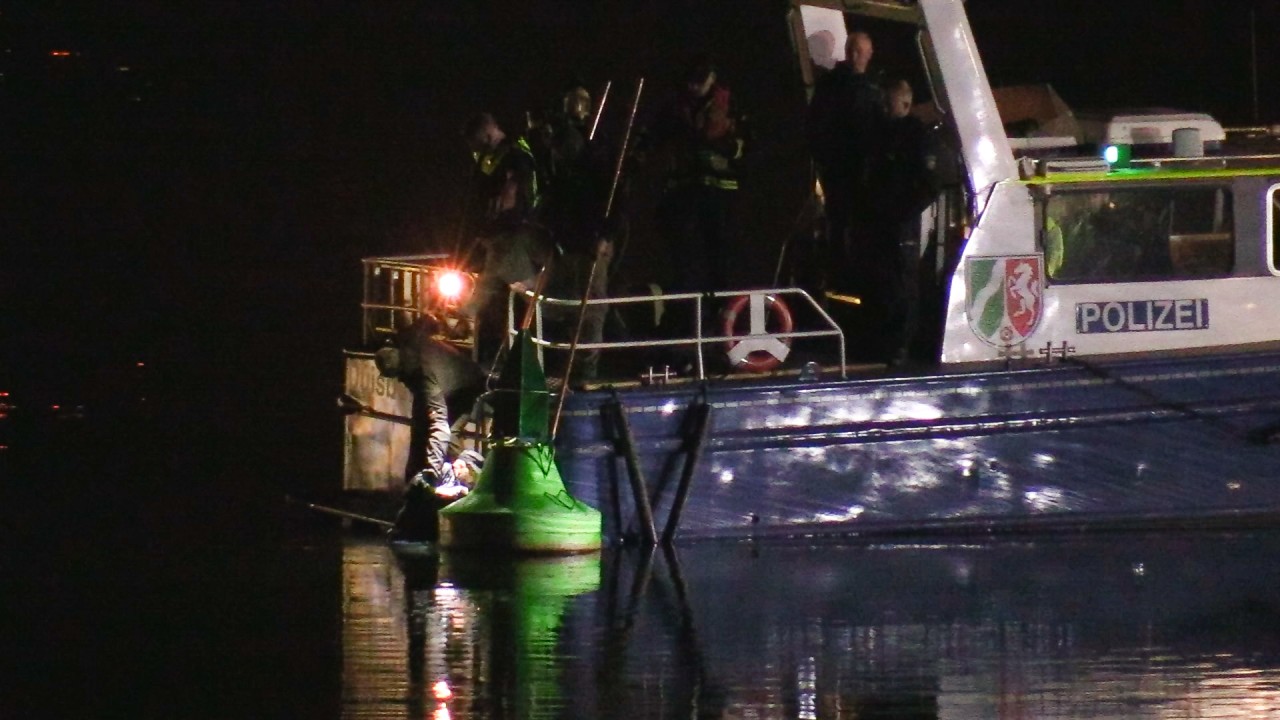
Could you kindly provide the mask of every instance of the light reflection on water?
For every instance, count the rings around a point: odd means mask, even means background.
[[[562,718],[1268,718],[1280,715],[1280,571],[1272,567],[1280,543],[1272,532],[1231,535],[1124,536],[984,545],[804,546],[700,543],[670,554],[610,549],[599,555],[502,563],[491,558],[398,557],[378,542],[348,540],[343,551],[342,718]]]

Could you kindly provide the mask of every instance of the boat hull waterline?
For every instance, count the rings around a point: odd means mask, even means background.
[[[678,516],[678,535],[683,538],[792,534],[866,534],[929,531],[976,532],[1117,525],[1229,523],[1280,514],[1280,402],[1280,352],[1107,363],[1066,362],[1032,368],[918,377],[888,377],[802,384],[768,381],[655,386],[621,392],[578,392],[568,398],[556,455],[561,474],[571,494],[604,513],[605,535],[616,540],[641,533],[625,452],[631,446],[658,525],[670,516],[695,431],[687,419],[696,402],[707,402],[710,425]],[[625,443],[608,407],[619,402],[627,415],[631,443]]]

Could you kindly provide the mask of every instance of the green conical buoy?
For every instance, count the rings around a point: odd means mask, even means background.
[[[549,399],[545,377],[535,355],[531,339],[522,331],[516,337],[497,385],[493,426],[498,439],[487,453],[483,469],[474,489],[467,495],[439,511],[439,546],[446,549],[481,549],[530,553],[569,553],[593,551],[601,548],[601,513],[570,496],[556,468],[547,426]]]

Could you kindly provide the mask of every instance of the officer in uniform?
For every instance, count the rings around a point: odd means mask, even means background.
[[[463,416],[468,414],[484,388],[485,375],[478,364],[464,352],[435,336],[437,321],[427,313],[397,333],[394,343],[375,352],[375,363],[382,375],[399,379],[412,393],[411,436],[405,475],[407,485],[405,502],[392,532],[395,537],[408,540],[433,540],[437,529],[436,512],[443,503],[464,493],[479,465],[479,458],[472,452],[459,453],[457,459],[449,460],[453,425]]]
[[[920,288],[920,216],[938,194],[935,152],[927,126],[912,114],[913,91],[907,79],[897,79],[886,84],[886,116],[876,151],[870,161],[871,186],[868,194],[874,201],[870,221],[876,227],[871,240],[854,259],[856,276],[864,278],[868,312],[876,314],[879,331],[867,343],[876,349],[876,355],[890,365],[900,365],[908,361],[918,323]]]
[[[733,105],[730,89],[719,81],[715,65],[707,57],[699,57],[688,65],[683,89],[667,107],[642,141],[666,156],[666,188],[658,207],[659,223],[670,248],[670,257],[677,270],[676,291],[713,291],[725,289],[727,281],[726,238],[739,188],[739,171],[746,144],[741,120]]]
[[[846,58],[816,81],[806,118],[807,140],[822,188],[827,225],[827,289],[864,292],[850,277],[858,254],[864,252],[873,232],[866,221],[874,206],[870,193],[871,164],[885,118],[885,95],[868,67],[875,49],[870,35],[863,31],[852,31],[846,39]]]
[[[492,362],[504,340],[504,299],[509,288],[519,291],[532,288],[539,271],[550,260],[550,249],[544,232],[537,223],[541,200],[538,175],[532,150],[525,138],[509,138],[490,113],[479,113],[465,125],[464,136],[476,162],[474,179],[479,218],[477,244],[484,250],[484,261],[471,296],[461,310],[476,321],[476,357],[482,363]]]
[[[548,125],[550,168],[544,217],[560,255],[551,275],[550,296],[581,301],[585,297],[591,300],[607,298],[609,273],[613,255],[613,242],[604,217],[608,188],[608,165],[602,146],[591,137],[591,96],[582,86],[574,84],[562,96],[561,109]],[[607,307],[601,305],[589,305],[585,310],[580,341],[584,343],[602,342]],[[573,380],[588,381],[597,377],[599,350],[582,353],[575,362]],[[578,308],[562,313],[551,319],[560,327],[558,339],[569,342],[577,331]]]
[[[642,130],[636,151],[642,158],[652,153],[665,164],[666,186],[657,206],[658,229],[668,244],[667,260],[674,271],[674,292],[711,292],[728,289],[730,227],[735,219],[740,169],[747,143],[745,126],[734,105],[730,89],[719,80],[716,67],[707,56],[699,56],[687,66],[681,89],[663,109],[651,126]],[[668,307],[664,315],[665,336],[691,337],[694,330],[692,306],[687,302]]]

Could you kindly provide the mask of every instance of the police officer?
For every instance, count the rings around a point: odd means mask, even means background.
[[[927,126],[912,114],[913,90],[907,79],[896,79],[886,84],[886,117],[877,146],[870,160],[871,183],[867,193],[874,200],[869,218],[874,228],[870,241],[853,260],[856,276],[865,277],[868,311],[879,315],[879,330],[870,343],[878,346],[877,354],[890,365],[899,365],[909,360],[911,346],[917,325],[920,291],[920,215],[938,194],[934,149]]]
[[[884,93],[870,69],[875,44],[865,31],[854,31],[848,34],[845,47],[846,57],[816,81],[806,118],[807,141],[822,188],[827,225],[827,247],[828,287],[844,291],[864,291],[850,282],[852,254],[857,254],[870,235],[866,220],[873,206],[869,191],[872,158],[885,117]]]
[[[549,292],[552,296],[577,300],[585,298],[593,300],[607,297],[610,268],[613,256],[613,232],[619,224],[606,227],[604,215],[609,185],[609,170],[605,148],[591,137],[591,97],[584,87],[574,84],[562,96],[561,110],[549,124],[549,153],[551,169],[544,218],[558,249],[563,253],[557,259]],[[580,341],[584,343],[602,342],[607,307],[597,304],[585,307]],[[586,381],[596,378],[600,352],[593,350],[581,354],[574,364],[574,380]],[[575,307],[572,312],[563,312],[551,319],[560,327],[560,339],[569,342],[577,331],[577,311]],[[614,213],[616,219],[623,213]]]
[[[411,434],[405,477],[407,484],[405,503],[396,521],[393,536],[409,540],[433,540],[437,527],[435,514],[443,500],[451,500],[463,491],[479,465],[474,454],[460,454],[458,459],[449,461],[453,422],[468,413],[484,388],[485,375],[478,364],[458,348],[435,337],[437,322],[427,313],[397,333],[394,343],[375,352],[375,363],[382,375],[399,379],[412,393]]]
[[[668,260],[673,270],[675,292],[711,292],[728,289],[730,228],[735,220],[741,166],[747,146],[747,129],[733,102],[731,89],[720,81],[715,64],[704,54],[693,59],[685,68],[682,86],[649,127],[643,130],[638,144],[643,157],[652,153],[665,164],[665,188],[657,206],[658,229],[668,245]],[[663,321],[666,335],[689,337],[694,331],[692,307],[686,302],[667,307]]]
[[[464,128],[464,137],[475,161],[474,194],[478,206],[477,243],[484,251],[484,260],[471,297],[461,310],[476,320],[476,356],[483,364],[494,359],[504,339],[503,299],[509,289],[522,290],[534,287],[537,272],[550,260],[550,250],[545,234],[537,222],[542,199],[535,159],[529,144],[525,139],[508,137],[491,113],[480,113],[472,118]]]
[[[666,170],[666,187],[658,208],[659,224],[671,250],[670,257],[677,268],[677,291],[712,291],[726,289],[727,276],[726,238],[739,188],[739,171],[746,147],[745,134],[729,88],[719,80],[716,66],[707,56],[698,56],[687,66],[682,89],[659,117],[645,140],[660,153],[665,150]]]

